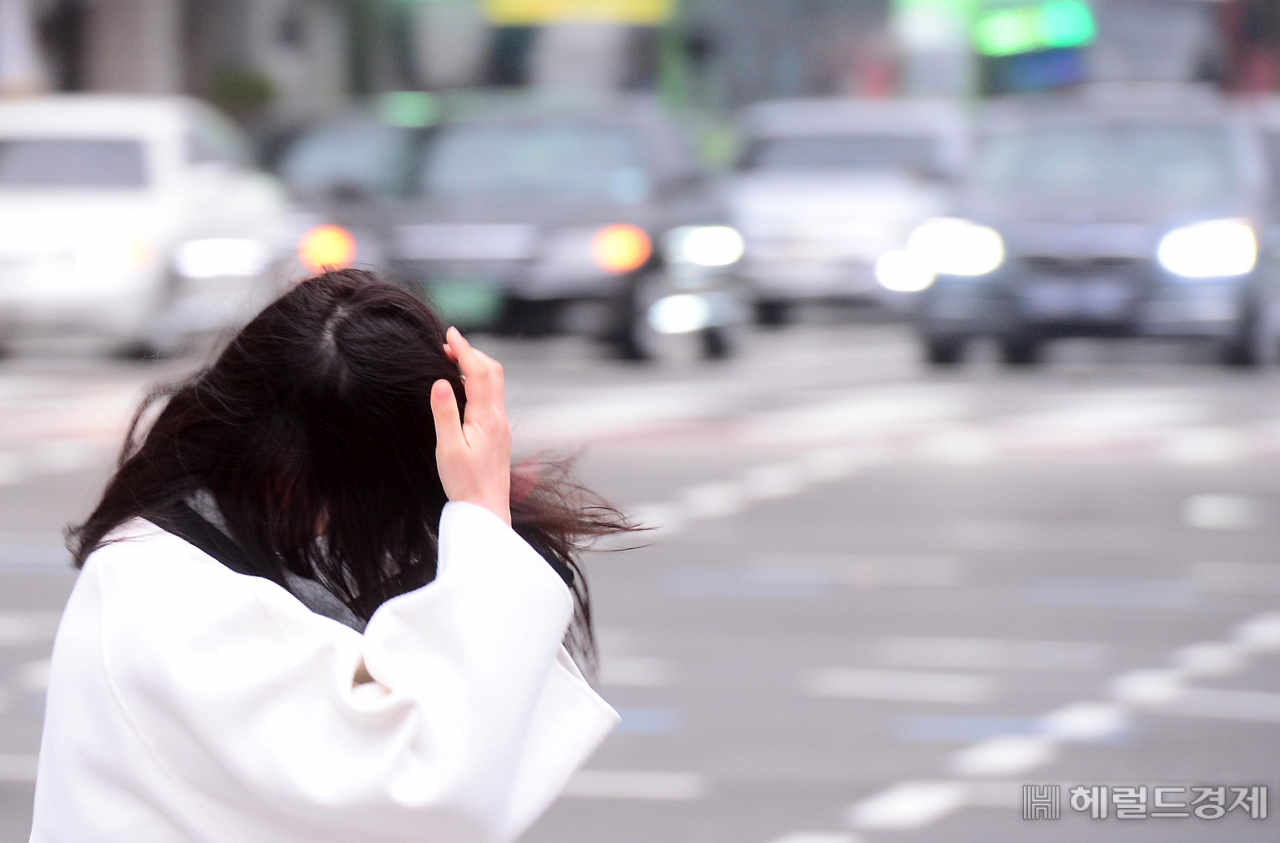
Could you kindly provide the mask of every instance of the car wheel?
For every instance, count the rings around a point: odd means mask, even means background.
[[[925,362],[932,367],[952,367],[962,363],[965,347],[964,341],[952,339],[926,339],[924,343],[924,352]]]
[[[656,271],[649,271],[635,277],[619,298],[613,341],[614,348],[620,359],[638,362],[651,361],[661,356],[662,337],[649,322],[648,315],[650,307],[659,298],[663,280],[662,275]]]
[[[784,301],[758,301],[755,305],[755,320],[758,325],[766,327],[783,327],[790,323],[792,314],[790,304]]]
[[[710,327],[701,333],[701,340],[703,357],[708,360],[724,360],[735,356],[739,339],[735,330],[725,326]]]
[[[1008,338],[1001,341],[1000,346],[1000,359],[1006,366],[1017,367],[1027,367],[1036,365],[1041,362],[1042,344],[1037,340],[1025,338]]]
[[[1223,348],[1222,360],[1226,365],[1241,368],[1255,368],[1274,364],[1280,356],[1280,340],[1275,329],[1267,325],[1260,308],[1255,305],[1248,308],[1235,336],[1228,340]]]

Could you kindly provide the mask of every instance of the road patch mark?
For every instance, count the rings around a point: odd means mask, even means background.
[[[15,685],[19,690],[29,693],[40,693],[47,690],[51,666],[49,660],[42,660],[25,663],[15,671]]]
[[[1248,441],[1241,431],[1223,427],[1205,427],[1169,432],[1159,450],[1164,460],[1176,464],[1199,465],[1226,464],[1243,460],[1249,453]]]
[[[61,612],[53,611],[0,611],[0,646],[16,646],[53,640],[61,616]]]
[[[873,646],[872,657],[882,664],[904,667],[994,671],[998,670],[1087,672],[1102,670],[1109,662],[1109,648],[1104,644],[1092,642],[1038,641],[936,637],[891,637],[878,642]]]
[[[1197,601],[1198,593],[1193,583],[1182,580],[1126,577],[1094,577],[1067,575],[1049,575],[1029,578],[1025,598],[1033,604],[1063,607],[1085,607],[1168,610],[1184,610],[1192,608]]]
[[[1248,497],[1238,495],[1216,494],[1203,494],[1190,497],[1183,503],[1182,514],[1184,522],[1195,529],[1206,530],[1245,530],[1254,526],[1260,519],[1259,507],[1256,501]]]
[[[995,685],[988,677],[959,674],[841,668],[826,668],[808,671],[801,677],[801,686],[805,694],[815,697],[880,700],[968,705],[988,703],[994,697]]]
[[[657,687],[671,684],[673,671],[669,662],[665,659],[633,656],[611,656],[600,663],[600,680],[603,685],[610,686],[641,687]]]
[[[0,753],[0,782],[9,783],[30,783],[35,781],[37,760],[37,754],[5,753]]]
[[[704,798],[708,789],[705,777],[699,773],[613,770],[582,770],[571,777],[562,795],[571,798],[609,799],[651,801],[692,801]]]

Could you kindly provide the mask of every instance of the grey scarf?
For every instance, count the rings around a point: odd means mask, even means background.
[[[362,633],[367,624],[322,584],[314,579],[302,576],[286,571],[285,576],[290,592],[313,612],[341,623]],[[186,502],[194,511],[230,538],[229,530],[212,494],[206,490],[200,490],[189,497]]]

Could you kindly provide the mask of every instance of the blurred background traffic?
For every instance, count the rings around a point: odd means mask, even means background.
[[[25,840],[51,635],[73,579],[59,531],[93,502],[136,401],[155,383],[189,373],[274,295],[325,266],[370,266],[420,295],[507,364],[518,448],[585,449],[583,479],[656,528],[649,548],[590,558],[603,656],[600,684],[624,723],[529,840],[850,843],[880,840],[1276,839],[1255,794],[1216,818],[1155,805],[1155,787],[1274,787],[1280,701],[1279,537],[1280,363],[1280,6],[1270,0],[0,0],[0,802],[0,843]],[[1023,821],[1022,784],[1144,788],[1144,823],[1090,818],[1065,798],[1058,822]]]

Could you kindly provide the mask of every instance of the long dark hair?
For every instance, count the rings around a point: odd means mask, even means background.
[[[404,288],[380,280],[372,273],[351,269],[327,272],[298,284],[266,308],[234,337],[212,364],[187,380],[152,392],[136,413],[115,472],[87,521],[68,529],[68,544],[78,568],[115,527],[131,518],[170,513],[198,492],[212,493],[229,534],[261,568],[252,572],[288,588],[286,571],[319,581],[366,621],[384,601],[433,581],[436,572],[437,526],[446,498],[434,461],[436,442],[430,399],[431,384],[441,378],[451,381],[461,409],[465,409],[465,393],[457,367],[442,351],[446,327],[430,308]],[[566,643],[593,669],[595,653],[588,588],[576,557],[587,544],[599,537],[636,529],[620,512],[574,481],[569,461],[542,460],[520,463],[513,469],[511,511],[514,530],[544,556],[573,568],[575,619]],[[325,524],[323,540],[316,539],[318,524]]]

